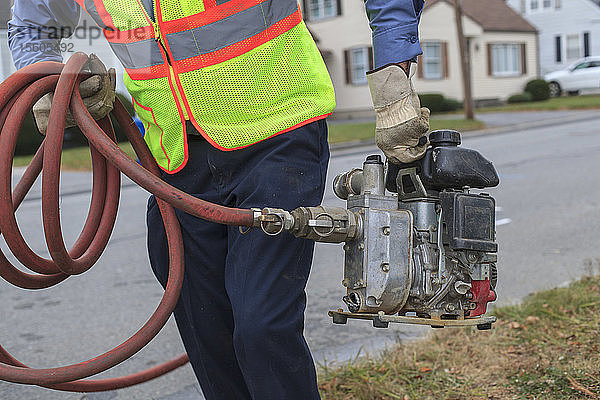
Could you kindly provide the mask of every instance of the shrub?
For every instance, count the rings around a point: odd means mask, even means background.
[[[431,93],[433,94],[420,94],[419,97],[422,107],[426,107],[433,113],[442,111],[442,105],[444,101],[444,96],[441,94]]]
[[[35,153],[43,140],[43,136],[39,133],[36,126],[31,113],[29,113],[25,119],[21,128],[15,149],[15,155],[30,155]]]
[[[445,112],[449,112],[459,110],[463,108],[463,103],[455,99],[445,98],[442,103],[440,111]]]
[[[508,98],[508,103],[522,103],[531,102],[532,100],[532,95],[528,92],[523,92],[525,93],[515,94],[513,95]]]
[[[539,79],[535,79],[528,82],[525,87],[525,92],[530,93],[533,101],[542,101],[550,99],[550,91],[549,84],[545,80]]]

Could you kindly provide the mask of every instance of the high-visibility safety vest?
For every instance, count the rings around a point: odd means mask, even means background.
[[[186,120],[191,121],[197,130],[214,146],[222,150],[240,149],[327,116],[336,108],[332,83],[320,54],[303,20],[296,0],[76,0],[101,27],[114,52],[125,67],[125,84],[132,96],[135,109],[146,128],[145,140],[161,168],[170,173],[178,172],[185,166],[188,156],[187,147]]]

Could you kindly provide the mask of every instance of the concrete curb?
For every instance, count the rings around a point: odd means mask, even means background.
[[[546,119],[538,121],[526,122],[495,127],[488,128],[480,130],[467,131],[461,132],[463,137],[477,137],[510,133],[521,130],[532,129],[554,126],[554,127],[571,123],[580,122],[584,122],[590,120],[600,119],[600,109],[597,115],[575,115],[571,117],[566,117]],[[374,139],[368,139],[370,140],[355,141],[340,143],[330,144],[330,150],[334,152],[356,148],[375,145]]]

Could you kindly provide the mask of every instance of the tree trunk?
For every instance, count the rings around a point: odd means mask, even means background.
[[[470,52],[467,46],[466,38],[464,36],[462,17],[463,13],[462,11],[461,0],[455,0],[455,13],[458,36],[459,48],[459,53],[461,65],[462,78],[464,98],[464,102],[465,118],[470,120],[474,119],[474,111],[472,95],[471,81]]]

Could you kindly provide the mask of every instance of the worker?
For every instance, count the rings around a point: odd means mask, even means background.
[[[41,61],[61,61],[60,40],[74,31],[82,7],[95,20],[126,70],[124,80],[145,130],[145,139],[163,173],[162,178],[171,185],[210,202],[247,209],[267,206],[288,209],[321,204],[329,158],[326,118],[335,108],[333,86],[321,56],[303,20],[296,0],[15,0],[9,28],[9,43],[17,69]],[[258,230],[246,232],[201,220],[178,210],[185,248],[185,276],[181,296],[174,314],[183,343],[206,399],[304,400],[319,399],[314,362],[303,335],[306,288],[315,244],[288,235],[271,239]],[[392,162],[411,162],[425,152],[429,111],[421,108],[409,77],[420,48],[417,29],[424,0],[365,0],[366,10],[373,30],[374,70],[367,75],[377,115],[376,142]],[[88,65],[93,76],[79,86],[91,116],[99,120],[111,110],[115,95],[115,76],[94,56]],[[156,200],[150,197],[147,213],[149,260],[158,279],[164,286],[168,271],[168,247]],[[33,108],[37,125],[42,134],[46,131],[51,100],[47,95]]]

